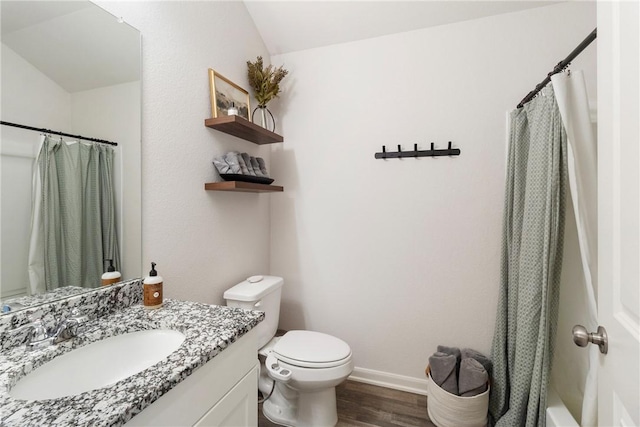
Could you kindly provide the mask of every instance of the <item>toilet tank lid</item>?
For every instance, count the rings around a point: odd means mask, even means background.
[[[251,281],[245,280],[229,289],[224,292],[223,297],[225,300],[248,301],[256,301],[262,298],[266,295],[282,287],[283,283],[283,279],[281,277],[264,275],[266,276],[254,276],[250,277]],[[262,277],[260,281],[255,281],[257,277]]]

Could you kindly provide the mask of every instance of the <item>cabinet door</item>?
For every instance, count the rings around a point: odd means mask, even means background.
[[[255,367],[240,381],[214,406],[194,425],[198,427],[246,427],[257,426],[258,420],[258,404],[257,400],[258,368]]]

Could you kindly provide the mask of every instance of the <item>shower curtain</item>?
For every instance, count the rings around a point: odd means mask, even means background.
[[[492,424],[502,427],[545,425],[546,396],[556,330],[560,277],[562,262],[564,226],[564,208],[567,168],[566,135],[552,88],[547,86],[538,97],[510,114],[510,133],[503,230],[500,291],[492,351],[494,368],[489,410]]]
[[[100,285],[101,276],[105,270],[105,259],[112,259],[117,268],[120,264],[116,231],[113,180],[113,148],[99,144],[76,142],[70,143],[44,136],[36,162],[33,181],[33,204],[29,258],[30,289],[32,293],[45,291],[67,286],[96,287]]]
[[[564,251],[575,250],[573,274],[563,278],[561,286],[559,329],[562,333],[559,337],[550,381],[569,410],[583,427],[597,426],[597,375],[599,352],[596,346],[581,348],[574,345],[570,337],[571,328],[576,324],[584,325],[589,331],[595,331],[598,325],[596,300],[597,278],[597,150],[595,132],[591,120],[585,81],[582,71],[555,74],[551,79],[568,140],[568,167],[571,205],[569,210],[574,212],[574,218],[567,218],[567,225],[575,219],[575,225],[571,224],[571,230],[567,226],[567,238],[573,239],[572,248],[566,246]]]

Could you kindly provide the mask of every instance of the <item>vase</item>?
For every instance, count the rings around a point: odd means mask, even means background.
[[[275,132],[276,125],[274,116],[267,107],[266,105],[259,105],[252,111],[252,122],[257,124],[266,129],[270,131]],[[256,111],[258,113],[256,116]]]

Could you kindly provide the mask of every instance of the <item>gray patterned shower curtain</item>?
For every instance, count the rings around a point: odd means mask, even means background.
[[[42,292],[66,286],[97,287],[101,285],[101,276],[106,269],[105,259],[112,259],[116,268],[120,268],[120,260],[116,229],[115,200],[113,184],[113,167],[114,151],[112,147],[94,143],[75,142],[71,143],[45,136],[36,161],[34,176],[34,197],[30,245],[29,270],[31,292]]]
[[[494,367],[489,410],[492,424],[499,427],[524,426],[528,427],[545,426],[546,399],[557,323],[560,277],[562,262],[565,208],[565,190],[567,186],[567,138],[552,88],[550,84],[541,94],[522,108],[514,110],[510,116],[510,132],[504,212],[500,291],[492,350]]]

